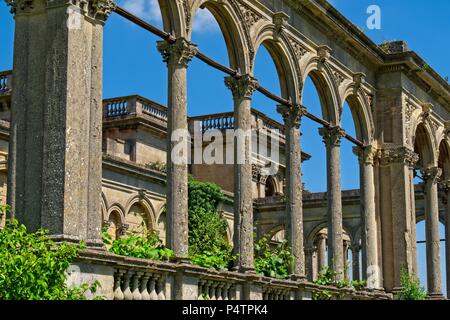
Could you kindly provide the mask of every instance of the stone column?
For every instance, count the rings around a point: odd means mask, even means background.
[[[312,282],[316,280],[318,275],[321,271],[317,272],[317,266],[315,262],[315,255],[317,251],[317,247],[316,246],[312,246],[312,247],[305,248],[306,266],[306,272],[308,281]]]
[[[348,260],[349,242],[345,240],[344,239],[343,246],[343,250],[344,268],[344,279],[346,280],[350,280],[350,276]]]
[[[234,154],[234,225],[234,252],[240,256],[236,262],[235,269],[242,272],[254,273],[253,214],[252,168],[251,99],[258,85],[257,81],[249,75],[245,75],[238,79],[228,76],[225,80],[225,84],[232,91],[234,102],[235,133]]]
[[[445,227],[446,253],[446,272],[447,292],[447,298],[450,299],[450,200],[449,202],[450,196],[450,180],[445,181],[446,207],[446,223]]]
[[[317,244],[318,267],[319,273],[323,271],[327,264],[326,257],[326,246],[327,236],[324,234],[320,234],[318,235]]]
[[[354,151],[358,156],[360,162],[361,182],[360,180],[361,196],[362,224],[363,228],[362,233],[362,244],[363,256],[365,259],[365,270],[363,270],[364,276],[368,283],[367,284],[368,288],[373,289],[378,289],[381,287],[380,278],[381,269],[378,260],[378,250],[377,225],[375,203],[374,163],[376,151],[373,147],[369,146],[364,148],[359,147],[355,147]]]
[[[341,140],[344,135],[344,131],[338,127],[334,127],[330,128],[323,128],[319,129],[319,133],[322,135],[327,151],[327,185],[328,219],[328,263],[336,273],[337,280],[343,280],[344,276],[343,245],[342,207],[341,190],[340,163],[340,146]]]
[[[305,273],[304,240],[303,231],[302,181],[301,176],[302,176],[301,169],[302,162],[301,155],[301,135],[300,131],[301,119],[305,112],[305,109],[299,106],[295,106],[291,108],[281,105],[276,109],[283,117],[285,123],[286,137],[286,192],[287,236],[292,253],[294,257],[294,263],[291,272],[293,278],[298,279],[305,279]]]
[[[15,217],[27,226],[30,232],[42,228],[49,230],[49,234],[57,241],[74,241],[85,240],[90,246],[102,247],[101,234],[101,194],[102,154],[101,147],[102,125],[102,75],[103,25],[115,4],[109,0],[87,0],[83,2],[32,0],[20,0],[9,3],[15,16],[14,65],[14,89],[12,97],[9,163],[8,201],[12,208]]]
[[[389,292],[397,292],[401,290],[401,284],[400,277],[402,269],[412,274],[414,268],[413,255],[413,246],[412,242],[417,240],[412,238],[412,228],[416,226],[411,226],[413,211],[411,207],[411,177],[410,173],[419,159],[418,155],[412,150],[403,146],[389,146],[385,149],[378,151],[380,178],[380,206],[382,229],[383,270],[382,274],[383,280],[383,287]]]
[[[188,157],[190,140],[189,138],[187,118],[187,70],[188,64],[197,51],[196,46],[189,42],[183,38],[179,38],[173,43],[162,41],[158,41],[158,49],[161,53],[168,68],[168,94],[167,155],[167,243],[174,252],[177,258],[184,260],[188,258]]]
[[[443,170],[437,167],[433,167],[426,170],[423,175],[425,183],[425,204],[426,232],[427,272],[428,293],[431,298],[442,298],[441,275],[440,241],[439,226],[438,190],[438,185],[439,179]]]
[[[360,275],[360,253],[361,247],[358,245],[353,245],[351,246],[352,254],[352,266],[353,280],[361,280]]]

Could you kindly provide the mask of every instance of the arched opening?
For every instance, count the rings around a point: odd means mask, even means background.
[[[150,219],[150,215],[143,205],[139,203],[134,203],[131,207],[125,217],[125,221],[124,226],[127,230],[126,229],[126,233],[130,234],[143,235],[148,231],[152,230],[151,220]]]
[[[415,209],[418,221],[416,228],[413,232],[414,253],[416,273],[424,286],[426,286],[430,295],[441,294],[440,290],[444,287],[442,284],[442,279],[445,272],[443,268],[443,248],[444,244],[440,240],[444,238],[445,230],[441,222],[439,210],[439,195],[438,190],[439,186],[438,181],[441,176],[434,166],[440,161],[435,160],[430,132],[425,123],[420,123],[417,127],[414,139],[414,151],[419,155],[419,159],[414,170],[414,176],[413,180],[416,192]],[[420,199],[417,199],[417,193],[424,203],[420,206]],[[436,203],[437,207],[433,208],[432,203]],[[439,251],[435,249],[439,245]]]
[[[111,237],[114,240],[118,239],[121,235],[122,229],[122,224],[120,214],[119,212],[114,210],[110,213],[108,221],[107,230],[108,233]]]
[[[277,111],[277,103],[258,92],[253,95],[252,104],[252,115],[259,128],[257,134],[257,143],[258,165],[270,172],[273,177],[269,177],[265,186],[261,186],[266,189],[266,197],[271,197],[277,195],[285,194],[284,183],[276,184],[275,181],[284,181],[286,174],[286,155],[282,152],[285,150],[284,121],[281,115]],[[295,102],[295,86],[293,78],[293,72],[282,44],[276,43],[267,37],[263,31],[260,37],[265,38],[257,48],[255,57],[253,74],[261,86],[281,97]]]
[[[314,281],[325,272],[330,264],[328,256],[328,228],[325,227],[316,232],[312,239],[312,246],[307,254],[308,266],[308,278]],[[360,280],[359,275],[357,275],[358,279],[355,278],[355,268],[360,268],[360,255],[358,251],[355,255],[355,246],[348,232],[344,229],[343,236],[343,250],[342,254],[344,259],[344,273],[343,278],[348,281],[355,280]],[[355,263],[354,259],[358,259],[357,263]]]
[[[166,219],[166,214],[165,209],[160,215],[158,219],[157,224],[156,230],[159,236],[159,237],[164,245],[166,244],[167,236],[166,222],[167,218]]]
[[[277,191],[276,183],[274,178],[271,175],[267,180],[265,184],[265,197],[273,197],[276,195]]]
[[[202,143],[193,144],[191,173],[196,180],[215,183],[227,192],[234,192],[234,165],[228,161],[227,155],[234,153],[233,143],[228,143],[226,136],[227,129],[234,129],[234,103],[231,91],[224,85],[224,74],[210,67],[197,59],[193,59],[189,64],[188,73],[188,103],[189,125],[191,136],[198,138],[198,134],[203,135]],[[193,17],[193,25],[191,33],[192,42],[198,46],[202,52],[214,60],[233,69],[245,70],[245,62],[243,45],[238,28],[238,24],[234,22],[232,13],[228,5],[220,5],[213,1],[204,1]],[[215,170],[211,170],[210,164],[214,164]]]

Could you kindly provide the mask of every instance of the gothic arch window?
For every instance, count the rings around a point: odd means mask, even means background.
[[[276,186],[276,182],[274,178],[273,177],[269,177],[266,182],[265,187],[265,196],[268,197],[272,197],[276,195],[277,190]]]

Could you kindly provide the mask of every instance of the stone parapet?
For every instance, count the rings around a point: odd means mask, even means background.
[[[370,290],[364,291],[358,291],[351,289],[340,289],[330,286],[321,286],[308,282],[277,279],[265,277],[260,275],[207,269],[190,264],[180,263],[160,262],[119,256],[105,252],[93,250],[84,250],[71,270],[75,270],[70,277],[72,284],[78,281],[99,280],[102,289],[97,293],[110,300],[233,300],[311,300],[314,293],[319,293],[326,290],[335,300],[391,300],[392,296],[381,291]]]

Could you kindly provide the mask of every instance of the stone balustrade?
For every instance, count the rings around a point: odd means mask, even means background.
[[[166,300],[166,295],[165,290],[166,286],[166,278],[164,274],[153,272],[120,269],[116,269],[114,273],[114,300]]]
[[[99,281],[101,286],[98,294],[110,300],[177,300],[181,299],[218,301],[225,300],[311,300],[314,294],[326,290],[334,300],[385,300],[392,299],[392,296],[378,291],[358,291],[351,289],[339,289],[335,287],[321,286],[304,281],[299,281],[275,279],[252,274],[245,274],[236,272],[211,270],[189,264],[161,262],[118,256],[103,251],[85,250],[81,254],[75,265],[79,271],[71,275],[71,281],[82,282],[95,279]]]
[[[230,282],[209,280],[205,279],[201,279],[198,283],[198,300],[236,300],[236,287],[234,283]]]
[[[11,92],[12,88],[12,71],[3,71],[1,72],[0,73],[0,94],[6,94]]]
[[[109,119],[118,118],[118,117],[122,118],[132,116],[139,116],[143,117],[147,116],[161,120],[165,122],[167,121],[167,108],[143,97],[136,95],[133,96],[120,97],[109,99],[105,99],[103,102],[104,114],[104,118]]]

